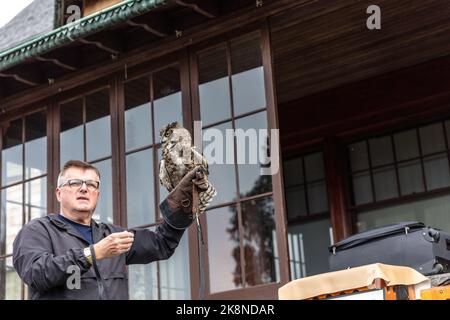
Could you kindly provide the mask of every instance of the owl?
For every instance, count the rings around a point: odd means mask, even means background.
[[[197,215],[204,213],[207,207],[217,193],[215,189],[208,180],[208,165],[205,157],[198,152],[192,144],[192,139],[189,131],[182,127],[176,122],[172,122],[160,130],[162,158],[159,164],[159,178],[160,182],[170,193],[186,174],[197,166],[202,166],[204,170],[207,187],[199,193],[199,202]]]

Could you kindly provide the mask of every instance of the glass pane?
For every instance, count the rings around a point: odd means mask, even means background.
[[[448,214],[450,211],[450,195],[446,195],[440,197],[387,207],[358,214],[357,216],[358,222],[357,221],[358,232],[360,232],[377,227],[404,221],[419,221],[428,226],[441,229],[445,232],[450,232],[450,215]]]
[[[399,164],[399,175],[401,190],[402,195],[406,195],[411,194],[422,192],[424,191],[424,185],[422,173],[421,164],[419,160],[418,160],[408,162]]]
[[[1,215],[2,219],[1,220],[4,225],[6,229],[6,254],[11,254],[12,252],[13,241],[20,230],[23,222],[22,217],[23,213],[22,206],[22,189],[23,185],[19,184],[8,188],[1,191]]]
[[[328,247],[333,244],[330,218],[302,224],[288,225],[288,232],[289,259],[291,272],[291,280],[327,272],[329,272],[329,265],[328,260],[329,254]]]
[[[46,124],[47,120],[45,111],[35,113],[26,117],[25,136],[25,178],[30,178],[45,174],[47,171],[47,139]]]
[[[373,202],[372,192],[371,179],[370,175],[368,171],[364,172],[353,175],[353,193],[354,197],[355,205],[365,204],[366,203]]]
[[[158,177],[159,193],[159,203],[160,203],[167,197],[169,193],[167,189],[159,182],[159,178]],[[159,165],[162,158],[162,156],[161,149],[159,148],[157,153],[158,155],[158,176],[159,174]]]
[[[373,139],[370,139],[369,144],[372,163],[372,167],[393,163],[394,161],[392,149],[391,136],[382,137]]]
[[[425,155],[445,150],[445,143],[443,127],[443,123],[438,123],[426,126],[419,129],[421,144],[423,154]]]
[[[89,162],[100,158],[106,157],[111,155],[111,123],[109,97],[109,90],[105,89],[86,96],[86,150],[87,154],[86,157]]]
[[[416,130],[411,130],[403,132],[394,135],[396,154],[397,160],[400,161],[417,157],[419,156],[419,148],[418,143],[417,134]]]
[[[27,219],[31,220],[32,219],[42,217],[47,215],[47,177],[42,178],[38,179],[25,183],[25,210]]]
[[[328,211],[328,202],[326,186],[325,181],[315,182],[307,185],[308,202],[310,211],[310,214],[318,213],[322,213]]]
[[[320,151],[319,153],[316,153],[308,155],[304,157],[305,164],[305,168],[306,180],[308,182],[325,178],[324,168],[323,155]]]
[[[271,191],[272,189],[271,175],[261,175],[262,165],[259,163],[262,159],[260,155],[268,152],[267,143],[267,139],[259,139],[259,129],[267,129],[267,122],[266,111],[259,113],[236,120],[236,143],[239,178],[239,182],[241,197],[245,197]],[[240,132],[238,129],[242,129]]]
[[[155,143],[160,143],[160,130],[168,124],[168,123],[176,121],[181,125],[183,125],[180,81],[179,67],[175,66],[155,73],[153,77],[154,95],[154,100],[153,104],[154,108],[155,134]]]
[[[398,197],[398,192],[396,176],[395,170],[393,166],[388,166],[390,167],[386,167],[374,170],[373,173],[375,192],[376,201],[388,199]]]
[[[155,221],[154,183],[153,164],[153,158],[152,149],[146,150],[131,154],[126,156],[126,169],[127,191],[127,203],[128,227],[132,227],[154,223]]]
[[[107,160],[92,164],[100,171],[101,180],[100,187],[100,192],[98,201],[94,216],[92,217],[96,220],[106,223],[113,223],[113,202],[112,187],[113,183],[112,178],[112,165],[111,160]]]
[[[4,129],[3,139],[2,162],[2,184],[3,186],[22,180],[22,120],[20,119],[11,122],[8,127]]]
[[[75,159],[80,160],[84,160],[83,131],[83,105],[81,99],[78,99],[61,105],[60,111],[61,115],[60,152],[60,161],[61,167],[69,160]]]
[[[227,130],[232,130],[232,125],[230,121],[221,125],[206,129],[203,130],[203,155],[207,158],[209,167],[209,179],[217,191],[217,195],[212,200],[211,205],[215,205],[226,202],[235,201],[237,194],[237,190],[235,168],[235,164],[226,164],[229,163],[234,163],[234,142],[233,138],[227,138],[226,134]]]
[[[242,287],[240,251],[240,240],[238,225],[238,218],[236,209],[233,205],[232,207],[226,207],[210,210],[206,216],[207,222],[208,257],[209,269],[210,291],[212,293],[230,290]]]
[[[283,171],[284,179],[284,183],[285,187],[293,186],[304,183],[303,170],[303,159],[304,158],[301,157],[293,159],[285,161],[284,162]]]
[[[264,73],[264,69],[262,65],[262,61],[260,45],[260,37],[258,33],[255,33],[231,40],[232,81],[233,99],[235,115],[246,113],[260,108],[264,108],[266,104],[265,96]]]
[[[190,275],[189,260],[189,251],[188,232],[185,232],[174,254],[170,259],[159,262],[160,270],[160,291],[162,300],[183,300],[190,299],[191,296],[190,291],[190,277],[186,275]]]
[[[141,78],[136,80],[131,81],[124,84],[125,106],[125,137],[126,149],[127,151],[151,144],[152,142],[152,128],[150,102],[150,83],[148,78]]]
[[[450,185],[450,180],[449,165],[448,158],[446,154],[442,154],[438,155],[424,158],[424,164],[426,180],[428,190],[431,190],[439,188],[446,187]]]
[[[6,262],[5,291],[5,300],[20,300],[21,298],[21,289],[22,283],[18,275],[13,266],[12,258],[10,257],[6,258]]]
[[[304,186],[299,186],[301,187],[297,187],[286,189],[285,193],[287,212],[288,220],[294,220],[299,217],[306,216],[307,214],[307,210],[305,196],[305,190]]]
[[[352,172],[362,170],[368,169],[369,167],[369,162],[368,157],[367,146],[366,141],[361,141],[363,142],[360,142],[349,145],[348,150],[350,158]]]
[[[265,283],[275,282],[278,277],[276,274],[276,263],[275,259],[276,241],[274,209],[274,204],[271,197],[263,197],[265,198],[247,201],[242,203],[242,219],[244,230],[244,243],[246,286],[252,286]]]
[[[129,276],[129,295],[131,300],[158,300],[158,288],[157,263],[151,263],[149,264],[134,264],[128,266]],[[153,226],[150,230],[154,230]]]
[[[203,126],[222,120],[231,118],[231,110],[229,85],[228,70],[227,72],[228,66],[226,54],[226,49],[225,45],[223,45],[198,54],[199,82],[199,94],[201,117]]]

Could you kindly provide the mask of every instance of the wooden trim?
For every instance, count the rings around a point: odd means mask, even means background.
[[[116,102],[117,122],[118,143],[116,147],[117,157],[117,163],[116,172],[119,192],[118,196],[119,200],[119,212],[116,214],[115,219],[120,226],[127,227],[127,208],[126,185],[126,158],[125,149],[126,151],[125,142],[125,108],[124,85],[124,78],[119,72],[115,77]]]
[[[339,146],[336,139],[333,137],[329,137],[325,140],[324,149],[324,159],[326,183],[329,202],[331,224],[333,229],[333,234],[334,242],[337,242],[347,237],[353,233],[350,214],[349,216],[346,206],[346,190],[344,180],[346,176],[343,163],[345,158],[341,151],[346,149]]]
[[[53,129],[51,139],[53,146],[53,159],[50,160],[54,163],[53,170],[53,179],[50,183],[50,194],[51,202],[53,206],[54,213],[59,213],[60,209],[59,203],[54,193],[57,186],[57,177],[58,177],[61,165],[60,160],[60,133],[61,129],[60,118],[60,114],[61,105],[55,102],[52,103],[53,114],[52,119],[53,125]]]
[[[117,225],[121,225],[121,216],[120,218],[121,210],[121,186],[119,166],[120,150],[119,110],[118,93],[118,82],[117,75],[111,79],[109,88],[110,88],[109,92],[110,96],[109,102],[110,106],[111,126],[111,159],[112,193],[113,197],[112,201],[113,209],[113,223]]]
[[[58,166],[54,162],[60,163],[55,159],[57,153],[55,153],[55,132],[56,112],[57,106],[53,103],[47,107],[47,213],[55,213],[54,193],[56,177],[55,172]]]
[[[174,35],[159,41],[134,50],[124,55],[123,58],[113,62],[109,60],[99,64],[97,68],[80,70],[56,80],[53,85],[42,85],[37,88],[9,98],[5,99],[2,103],[5,109],[9,111],[30,104],[57,94],[74,88],[86,83],[88,78],[90,80],[101,78],[123,69],[125,65],[130,67],[155,58],[163,56],[187,46],[209,39],[215,38],[219,35],[234,29],[240,28],[256,21],[262,21],[268,16],[276,14],[294,7],[302,7],[316,0],[279,0],[265,5],[260,8],[246,8],[235,12],[231,14],[208,21],[183,32],[183,36],[179,39]]]
[[[290,276],[290,271],[287,240],[287,225],[284,189],[283,172],[281,146],[278,151],[279,167],[278,171],[272,178],[274,204],[276,209],[275,214],[279,261],[281,283],[288,283]],[[269,129],[279,129],[277,101],[276,94],[275,77],[273,65],[273,59],[271,47],[270,28],[269,22],[267,19],[261,28],[262,59],[264,70],[264,79],[266,96],[267,114],[269,125]],[[279,146],[281,141],[277,141]]]

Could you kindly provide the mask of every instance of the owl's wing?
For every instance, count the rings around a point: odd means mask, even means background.
[[[170,178],[165,166],[165,162],[164,159],[162,159],[159,164],[159,175],[160,183],[170,192],[173,188]]]
[[[201,162],[201,164],[204,168],[206,170],[206,174],[209,174],[208,168],[208,164],[205,157],[198,152],[195,148],[196,147],[192,147],[191,149],[193,154],[194,160],[197,163]]]

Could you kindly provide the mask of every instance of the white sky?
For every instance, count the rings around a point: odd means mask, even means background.
[[[14,1],[6,0],[2,0],[0,6],[0,27],[1,27],[7,23],[17,14],[23,9],[31,3],[34,1],[32,0],[12,0]]]

